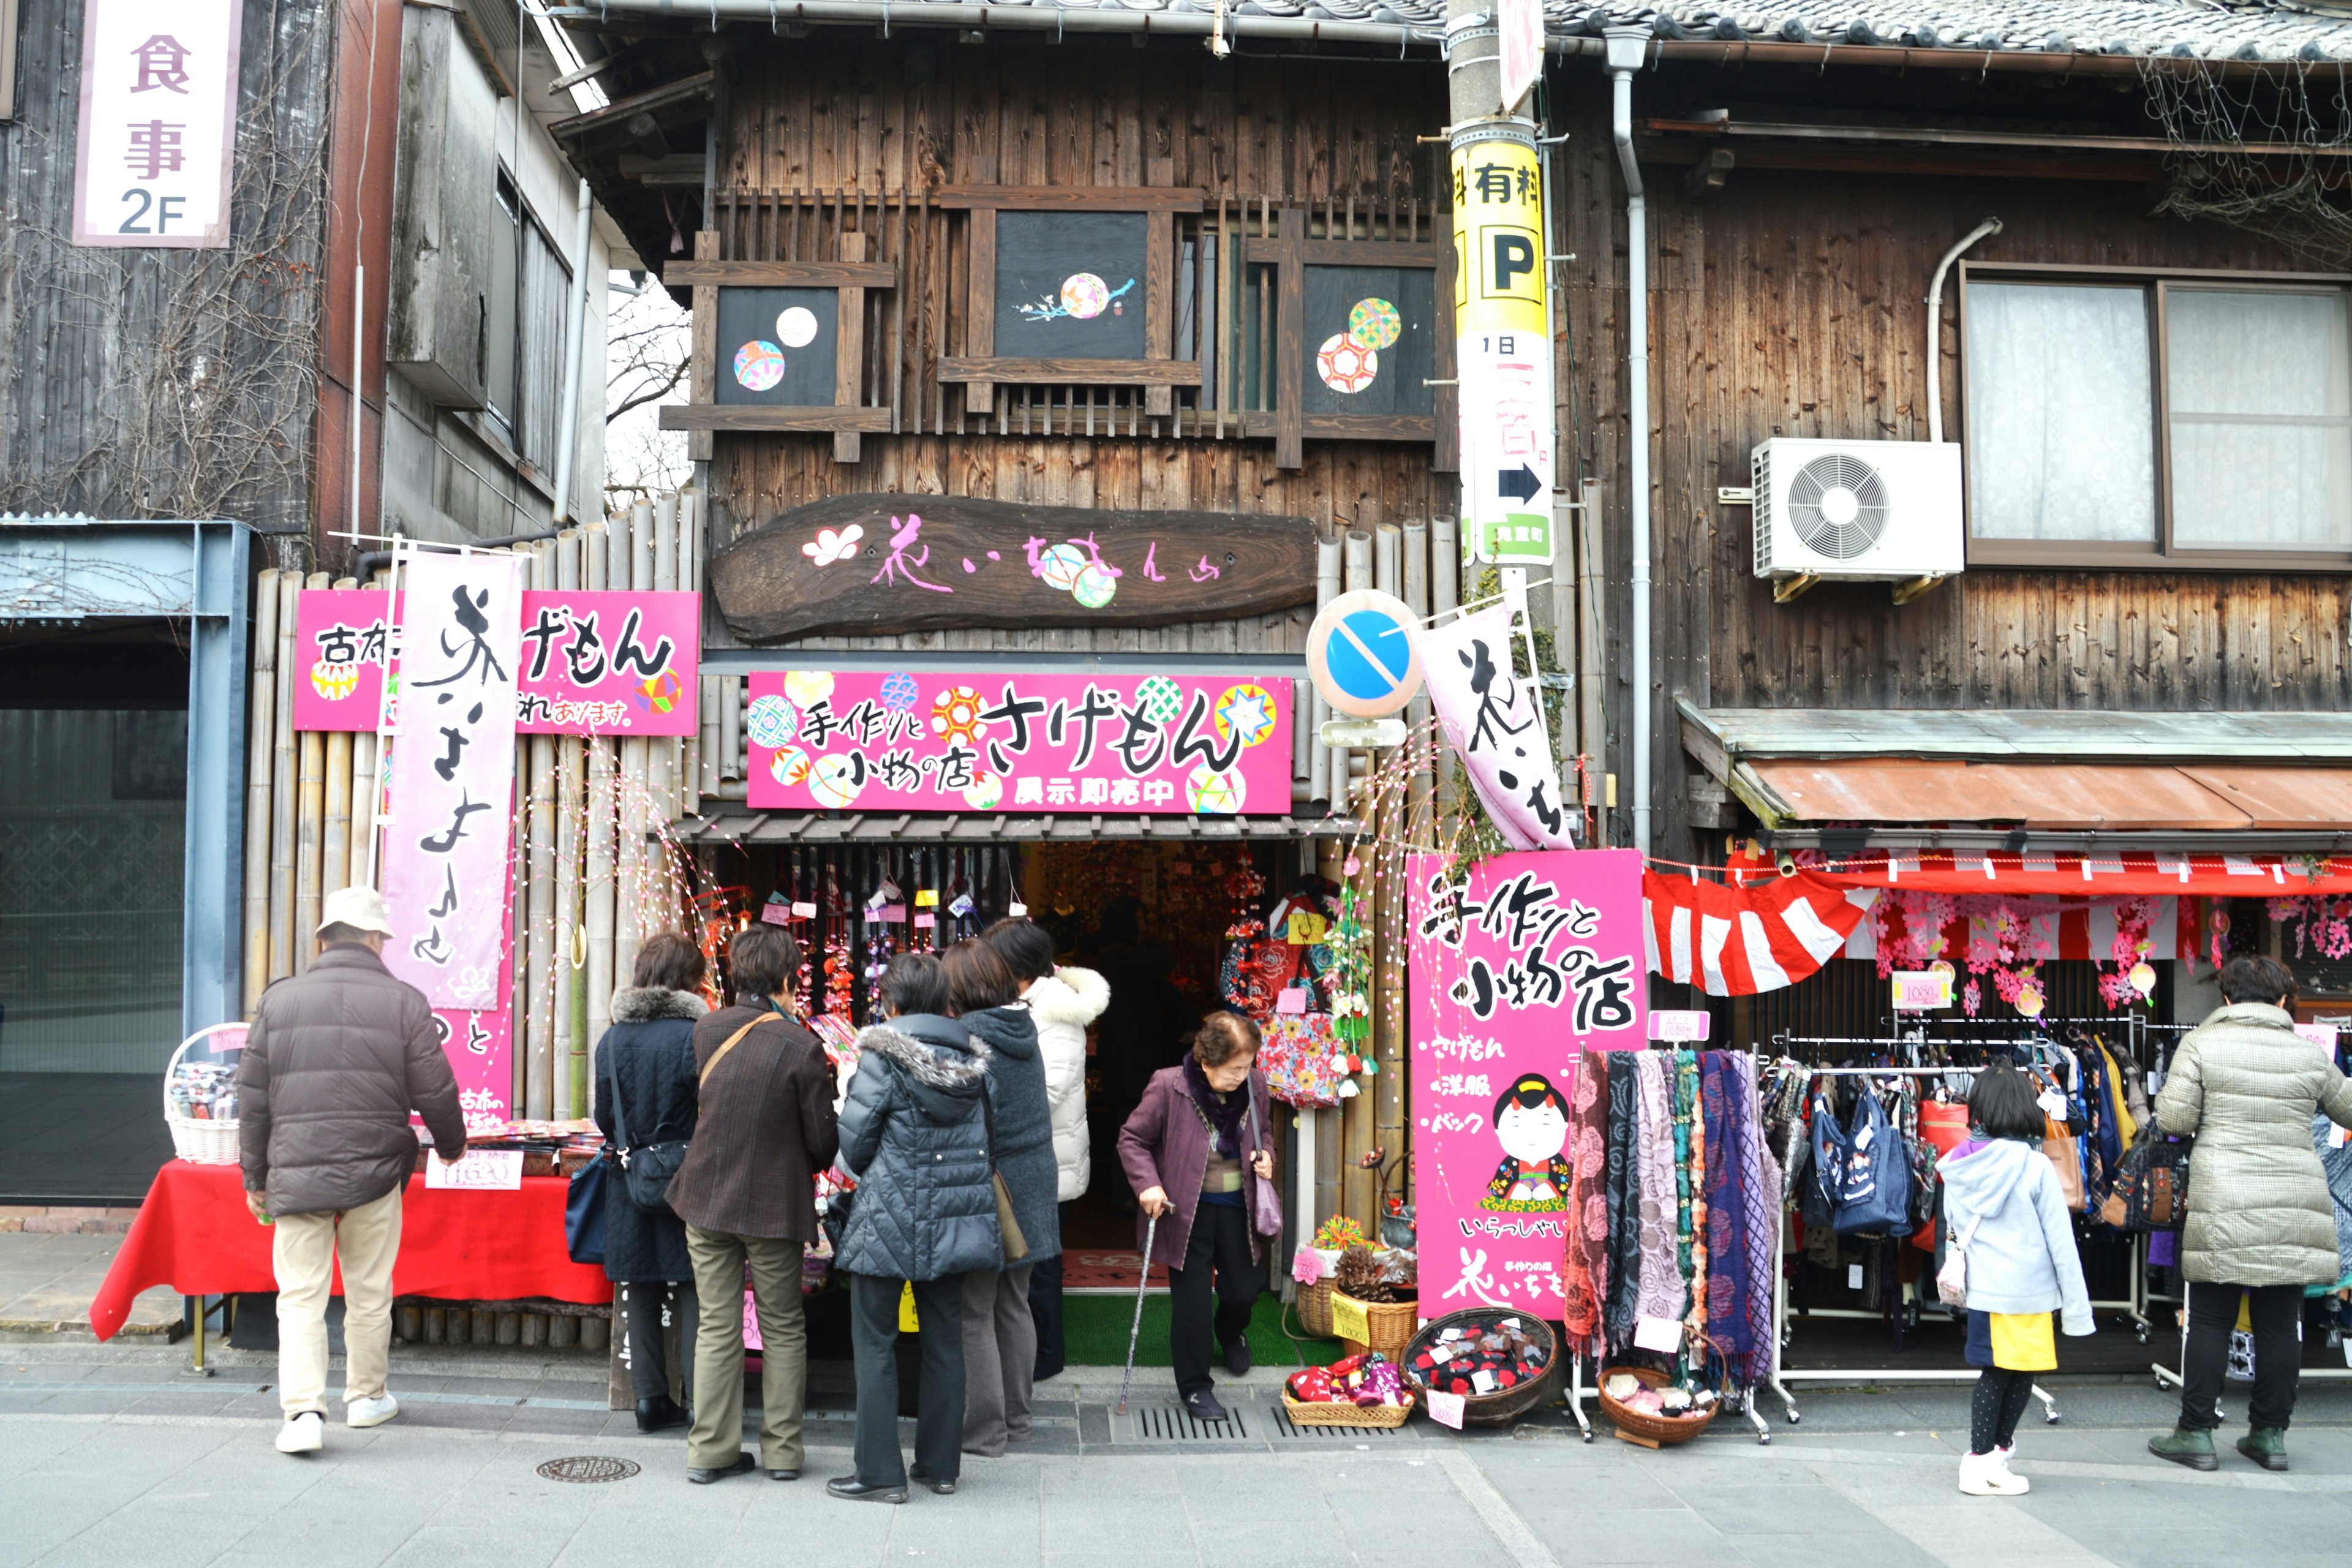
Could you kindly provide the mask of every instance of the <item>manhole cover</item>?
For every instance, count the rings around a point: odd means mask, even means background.
[[[558,1481],[576,1483],[597,1483],[621,1480],[638,1475],[641,1466],[625,1458],[597,1456],[575,1456],[551,1460],[537,1467],[537,1473],[543,1478]]]

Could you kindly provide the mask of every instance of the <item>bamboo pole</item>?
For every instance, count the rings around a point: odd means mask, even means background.
[[[647,501],[635,503],[632,509],[629,535],[630,587],[636,591],[650,591],[653,586],[653,566],[654,535],[656,524],[654,503]]]
[[[1425,619],[1431,614],[1429,531],[1427,523],[1415,521],[1403,525],[1402,597],[1416,616]],[[1430,769],[1425,764],[1416,768],[1409,777],[1407,788],[1407,831],[1424,831],[1422,826],[1430,823],[1432,780]],[[1430,710],[1426,694],[1416,695],[1406,710],[1410,734],[1417,738],[1423,732]]]
[[[1343,538],[1342,590],[1351,592],[1375,587],[1373,536],[1365,530],[1349,530]],[[1357,752],[1334,752],[1333,810],[1351,808],[1354,803],[1355,780],[1361,773]]]
[[[1320,728],[1332,713],[1328,702],[1318,694],[1313,698],[1311,711],[1314,729],[1310,752],[1310,792],[1313,797],[1325,802],[1328,810],[1336,814],[1344,808],[1344,794],[1337,785],[1344,782],[1345,773],[1334,769],[1332,753],[1320,742]],[[1318,612],[1340,593],[1342,545],[1339,540],[1327,538],[1318,542],[1316,601]]]
[[[702,500],[699,492],[690,489],[679,493],[674,541],[677,590],[686,592],[698,591]],[[699,724],[694,733],[678,739],[673,772],[673,817],[699,813],[704,780],[702,729]]]
[[[529,1037],[532,994],[528,956],[530,926],[530,858],[526,837],[530,807],[527,796],[532,737],[517,735],[514,742],[517,809],[510,820],[509,859],[510,939],[504,953],[510,973],[509,1012],[510,1073],[509,1115],[527,1116],[533,1060]]]
[[[277,668],[284,678],[276,682],[271,765],[269,878],[270,979],[290,976],[297,969],[296,886],[297,744],[291,723],[297,612],[303,579],[298,573],[283,572],[278,581]]]
[[[1339,1212],[1374,1228],[1374,1182],[1358,1163],[1377,1142],[1378,1121],[1375,1092],[1367,1091],[1341,1101],[1339,1121]],[[1350,592],[1375,587],[1375,537],[1370,531],[1350,529],[1343,539],[1343,589]],[[1333,809],[1345,806],[1352,813],[1357,806],[1356,752],[1334,752]],[[1352,879],[1367,924],[1377,930],[1370,867],[1365,864]],[[1375,976],[1370,1002],[1376,1020],[1381,1006],[1375,944]]]
[[[1448,517],[1439,517],[1431,523],[1430,611],[1440,622],[1450,621],[1460,602],[1461,564],[1457,520]],[[1442,816],[1452,816],[1457,805],[1454,769],[1450,751],[1441,747],[1436,752],[1434,769],[1433,807]],[[1429,713],[1426,693],[1417,699],[1413,712],[1420,717]]]
[[[554,1116],[570,1121],[579,1116],[584,1097],[578,1089],[583,1061],[577,990],[580,970],[576,950],[584,934],[580,921],[583,759],[583,741],[576,734],[556,737],[556,860],[553,985]],[[555,544],[557,587],[569,591],[583,587],[583,542],[579,529],[562,531]]]
[[[679,587],[677,534],[681,507],[678,493],[673,492],[661,496],[654,505],[653,553],[653,591],[676,592]]]
[[[616,902],[614,786],[615,773],[614,742],[608,737],[592,737],[587,743],[584,912],[586,934],[585,1007],[588,1037],[592,1049],[609,1025],[610,1002],[614,990],[614,971]]]
[[[635,957],[642,938],[641,913],[645,892],[645,836],[646,820],[646,757],[647,743],[644,737],[625,736],[619,739],[619,767],[616,778],[618,829],[614,847],[614,929],[613,940],[613,973],[616,979],[633,975]]]
[[[244,1009],[248,1017],[270,979],[269,861],[278,604],[277,569],[268,567],[257,574],[255,592],[248,693],[249,728],[244,885]]]
[[[306,969],[320,949],[315,934],[319,924],[322,896],[326,795],[325,734],[312,730],[297,735],[296,907],[294,918],[298,972]],[[310,574],[304,586],[321,591],[329,586],[331,576],[324,572]]]
[[[536,733],[529,737],[527,846],[519,862],[528,878],[525,900],[528,938],[524,947],[527,1007],[526,1116],[540,1120],[552,1117],[554,1067],[555,859],[556,781],[555,736]],[[542,592],[556,585],[553,541],[540,541],[530,546],[530,584]]]

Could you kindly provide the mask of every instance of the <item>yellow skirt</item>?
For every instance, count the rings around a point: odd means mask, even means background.
[[[2002,1370],[2037,1372],[2054,1371],[2057,1367],[2053,1315],[2048,1313],[2028,1314],[1990,1313],[1989,1317],[1993,1365]]]

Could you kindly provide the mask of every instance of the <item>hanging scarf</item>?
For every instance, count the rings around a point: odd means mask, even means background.
[[[1704,1297],[1704,1330],[1738,1366],[1748,1347],[1746,1297],[1749,1288],[1748,1218],[1741,1194],[1742,1163],[1739,1152],[1742,1139],[1742,1105],[1737,1091],[1737,1060],[1729,1052],[1706,1052],[1701,1059],[1701,1107],[1706,1133],[1704,1188],[1706,1194],[1707,1275]]]
[[[1641,1234],[1636,1310],[1639,1317],[1681,1321],[1685,1311],[1685,1288],[1677,1258],[1677,1168],[1668,1059],[1663,1053],[1644,1051],[1637,1056],[1635,1080],[1639,1125],[1637,1148],[1641,1189]]]
[[[1240,1126],[1249,1106],[1246,1079],[1244,1089],[1223,1095],[1212,1089],[1196,1058],[1189,1053],[1184,1057],[1181,1068],[1188,1093],[1212,1131],[1214,1152],[1227,1158],[1238,1158],[1241,1153]]]
[[[1570,1169],[1570,1186],[1565,1242],[1563,1320],[1570,1340],[1584,1342],[1598,1334],[1608,1296],[1610,1213],[1607,1178],[1608,1071],[1605,1058],[1589,1053],[1577,1061],[1570,1097],[1570,1126],[1567,1153]]]
[[[1749,1136],[1741,1153],[1745,1227],[1749,1246],[1747,1303],[1748,1349],[1740,1377],[1750,1386],[1769,1379],[1776,1368],[1778,1345],[1774,1312],[1780,1262],[1780,1248],[1787,1221],[1783,1210],[1786,1169],[1757,1134]],[[1734,1053],[1740,1064],[1734,1082],[1747,1108],[1740,1123],[1761,1132],[1755,1056],[1748,1053]]]
[[[1605,1302],[1604,1331],[1610,1347],[1630,1343],[1633,1331],[1640,1279],[1641,1191],[1638,1165],[1639,1127],[1636,1086],[1637,1053],[1612,1052],[1607,1057],[1608,1097],[1606,1136],[1607,1267],[1601,1299]]]
[[[1690,1214],[1685,1230],[1689,1238],[1689,1266],[1685,1272],[1690,1296],[1690,1319],[1704,1329],[1709,1266],[1708,1206],[1705,1185],[1705,1163],[1710,1141],[1700,1102],[1702,1056],[1696,1051],[1676,1053],[1676,1100],[1679,1112],[1687,1121],[1689,1150],[1683,1172],[1684,1184],[1690,1194]]]

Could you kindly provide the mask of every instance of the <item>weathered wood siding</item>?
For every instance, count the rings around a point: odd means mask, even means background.
[[[717,434],[711,480],[722,539],[812,500],[856,491],[914,490],[1059,505],[1300,513],[1338,527],[1411,521],[1454,512],[1456,479],[1433,470],[1431,445],[1308,440],[1302,468],[1278,470],[1271,438],[1218,438],[1213,418],[1150,416],[1137,390],[999,391],[1001,423],[963,413],[961,389],[932,379],[935,357],[958,349],[965,220],[929,203],[942,184],[1196,187],[1207,193],[1208,219],[1306,203],[1335,236],[1426,237],[1443,223],[1443,150],[1415,143],[1444,121],[1443,76],[1429,64],[1295,59],[1213,60],[1192,42],[1136,49],[1126,39],[997,37],[976,48],[933,32],[901,40],[748,39],[728,60],[716,219],[725,259],[832,258],[834,237],[846,229],[872,237],[871,257],[901,264],[902,289],[867,295],[867,400],[900,407],[898,434],[865,436],[858,464],[835,464],[830,436]],[[1292,614],[1149,630],[939,633],[902,640],[912,647],[1296,652],[1309,615]]]
[[[2337,709],[2352,700],[2345,643],[2352,576],[2169,571],[1971,570],[1904,607],[1891,605],[1887,584],[1822,585],[1785,606],[1753,574],[1749,510],[1717,504],[1717,487],[1748,485],[1751,447],[1770,436],[1926,440],[1924,293],[1937,258],[1989,212],[2007,224],[1969,255],[1972,261],[2292,271],[2290,259],[2258,238],[2218,225],[2147,218],[2147,189],[2139,184],[1738,169],[1711,201],[1686,199],[1676,165],[1644,164],[1649,200],[1656,683],[1653,701],[1660,853],[1689,859],[1709,836],[1685,827],[1684,757],[1673,704],[1895,708]],[[1604,488],[1613,629],[1626,626],[1624,197],[1597,71],[1564,75],[1584,96],[1559,174],[1569,268],[1562,388],[1576,449]],[[1947,439],[1965,438],[1953,284],[1948,284],[1941,362]],[[1631,672],[1622,663],[1608,694],[1613,715],[1628,711]],[[1612,766],[1623,775],[1629,757],[1621,721],[1612,720]]]
[[[0,127],[0,510],[78,510],[106,517],[229,517],[269,530],[301,530],[309,521],[313,469],[328,94],[332,73],[333,11],[323,0],[246,0],[231,244],[225,251],[81,248],[71,244],[80,56],[79,0],[25,0],[19,36],[0,41],[21,51],[20,118]]]

